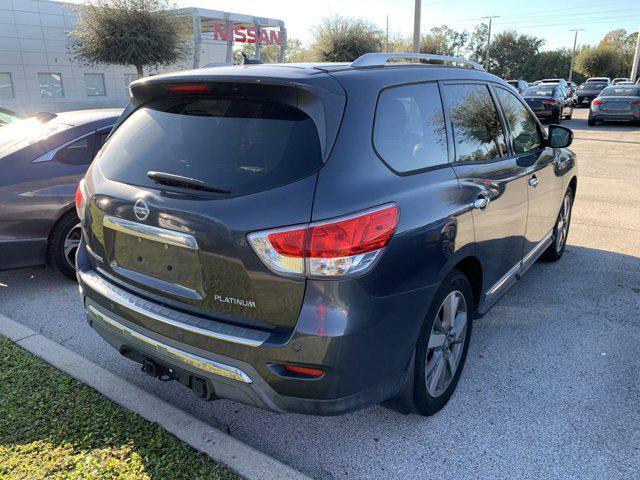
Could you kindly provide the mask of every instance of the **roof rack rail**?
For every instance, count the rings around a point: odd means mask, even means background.
[[[455,57],[433,54],[409,53],[368,53],[361,56],[350,64],[353,67],[361,67],[384,66],[390,59],[399,58],[421,60],[430,60],[454,63],[458,63],[466,65],[476,70],[485,71],[484,67],[477,63],[470,60]]]

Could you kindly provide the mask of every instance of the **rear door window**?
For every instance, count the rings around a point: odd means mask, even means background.
[[[379,155],[394,171],[404,173],[423,169],[448,163],[447,140],[440,94],[437,83],[425,83],[388,88],[381,93],[376,110],[373,138],[374,146]]]
[[[93,158],[94,135],[93,133],[74,141],[61,149],[54,155],[53,160],[61,163],[75,165],[80,165],[89,164]]]
[[[450,84],[444,86],[444,90],[449,118],[452,127],[456,151],[456,158],[457,162],[482,161],[488,161],[501,158],[508,154],[506,145],[505,136],[496,107],[486,85],[480,84]]]
[[[197,179],[211,186],[229,191],[235,196],[266,190],[298,180],[315,172],[322,163],[321,145],[314,121],[305,113],[287,104],[273,102],[268,100],[240,97],[208,98],[176,97],[156,100],[135,111],[113,134],[100,154],[99,163],[103,174],[111,180],[151,188],[161,188],[146,175],[150,170]],[[161,185],[164,190],[181,189],[177,186]]]

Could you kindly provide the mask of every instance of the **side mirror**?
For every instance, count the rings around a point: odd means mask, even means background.
[[[564,148],[570,146],[573,140],[573,132],[568,128],[559,125],[551,124],[548,129],[549,133],[548,138],[548,146],[555,148]]]

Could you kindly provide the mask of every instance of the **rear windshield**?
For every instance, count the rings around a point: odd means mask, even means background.
[[[640,96],[640,86],[617,86],[613,87],[607,87],[601,92],[601,96]]]
[[[518,87],[519,86],[519,82],[516,80],[509,80],[511,81],[507,81],[507,83],[515,87]]]
[[[183,98],[156,99],[135,111],[114,133],[101,152],[99,159],[100,169],[107,178],[124,183],[153,188],[161,188],[146,173],[153,171],[188,177],[204,182],[209,186],[230,191],[233,196],[263,191],[298,180],[316,171],[322,163],[321,145],[314,121],[302,111],[286,104],[250,98]],[[181,190],[181,187],[162,185],[165,190]]]
[[[556,87],[551,87],[545,86],[541,84],[537,86],[526,89],[522,96],[529,96],[550,97],[554,96],[554,92],[556,89]]]
[[[600,90],[604,89],[607,85],[606,83],[594,82],[590,82],[580,85],[579,90]]]

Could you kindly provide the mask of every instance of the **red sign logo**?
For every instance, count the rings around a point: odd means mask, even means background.
[[[247,27],[240,25],[232,26],[221,23],[214,23],[214,40],[228,41],[229,37],[235,42],[242,43],[262,43],[268,45],[273,44],[282,45],[282,35],[280,31],[272,28],[265,28]]]

